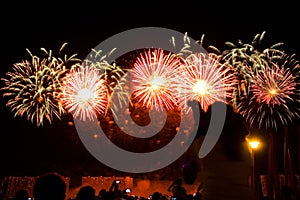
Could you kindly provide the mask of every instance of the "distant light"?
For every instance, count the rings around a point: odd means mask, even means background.
[[[41,103],[44,101],[44,98],[40,96],[37,98],[37,100],[40,104]]]
[[[98,139],[99,137],[99,136],[96,132],[93,136],[94,139]]]
[[[69,121],[68,124],[69,126],[73,126],[75,124],[71,121]]]

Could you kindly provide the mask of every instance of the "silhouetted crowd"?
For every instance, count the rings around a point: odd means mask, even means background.
[[[56,173],[47,173],[43,175],[38,177],[35,182],[32,193],[32,198],[29,194],[27,190],[21,189],[15,192],[14,196],[12,200],[198,200],[207,199],[201,194],[203,189],[202,184],[199,185],[196,192],[190,195],[182,185],[183,182],[181,178],[176,179],[168,188],[168,191],[173,195],[169,196],[164,195],[159,192],[155,192],[148,196],[138,196],[132,195],[131,191],[129,188],[122,190],[118,187],[120,182],[118,180],[114,180],[110,186],[109,190],[101,189],[97,195],[96,190],[91,186],[87,185],[80,187],[75,197],[71,198],[67,198],[67,185],[64,179],[60,174]],[[293,200],[293,192],[287,189],[290,188],[282,188],[283,196],[282,200]],[[4,200],[3,199],[0,195],[0,200]]]
[[[48,173],[38,177],[34,185],[32,193],[32,200],[199,200],[201,199],[200,187],[195,194],[188,194],[186,190],[182,185],[182,179],[179,178],[176,180],[169,186],[168,191],[172,193],[172,196],[168,196],[164,195],[159,192],[155,192],[151,195],[147,196],[136,196],[131,194],[130,188],[122,190],[119,187],[119,183],[117,179],[113,181],[109,190],[101,189],[97,195],[96,190],[91,186],[82,186],[78,191],[75,197],[67,199],[67,187],[66,183],[61,175],[57,173]],[[16,192],[12,200],[31,200],[31,198],[27,190],[21,189]]]

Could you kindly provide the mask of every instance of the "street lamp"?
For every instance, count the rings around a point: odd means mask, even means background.
[[[249,144],[252,150],[253,148],[254,150],[258,148],[260,143],[259,141],[255,140],[253,141],[249,141]]]
[[[256,186],[256,181],[255,164],[255,149],[256,151],[259,147],[260,143],[260,141],[256,139],[248,139],[248,143],[250,147],[251,163],[252,172],[251,179],[251,186],[255,194],[257,195]]]

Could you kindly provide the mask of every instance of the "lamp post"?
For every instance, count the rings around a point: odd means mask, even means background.
[[[251,186],[256,196],[258,197],[257,191],[256,188],[256,181],[255,164],[255,152],[258,148],[260,144],[261,143],[257,140],[251,139],[253,140],[249,140],[248,143],[250,147],[251,151],[250,156],[251,154],[251,166],[252,170],[251,181]]]

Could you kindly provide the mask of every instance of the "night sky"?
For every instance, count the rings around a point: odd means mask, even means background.
[[[172,29],[183,33],[187,32],[192,39],[198,40],[205,34],[204,44],[216,46],[220,49],[225,47],[224,42],[229,41],[236,43],[239,38],[246,43],[251,41],[256,34],[266,31],[264,43],[269,46],[278,42],[283,42],[287,52],[297,54],[300,60],[300,47],[299,12],[295,3],[290,4],[286,1],[275,4],[264,5],[250,1],[240,1],[241,4],[209,2],[193,2],[183,1],[182,4],[173,2],[161,4],[162,2],[145,1],[129,5],[125,3],[91,3],[84,1],[78,4],[68,6],[50,1],[44,4],[20,4],[13,1],[1,6],[0,18],[1,34],[0,74],[2,78],[13,64],[29,58],[26,48],[35,53],[39,53],[42,47],[56,51],[66,42],[68,43],[66,50],[71,54],[77,53],[79,58],[84,59],[90,50],[109,37],[126,30],[141,27],[160,27]],[[1,92],[0,103],[1,117],[0,150],[1,170],[0,177],[11,175],[36,175],[51,168],[52,161],[61,156],[59,160],[61,166],[66,165],[70,167],[89,155],[86,151],[77,137],[75,128],[67,124],[68,117],[54,121],[52,125],[47,124],[42,128],[37,128],[29,122],[20,117],[14,118],[13,115],[5,105],[5,101]]]

